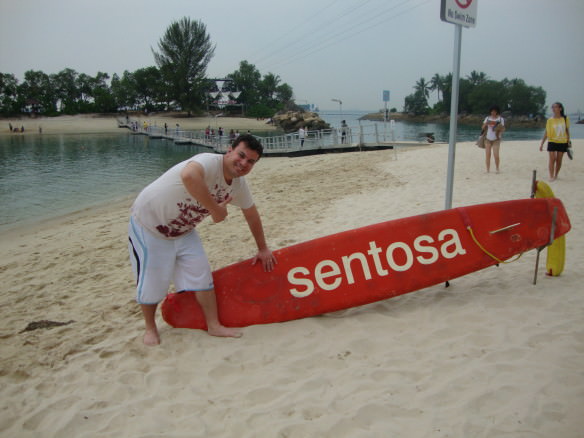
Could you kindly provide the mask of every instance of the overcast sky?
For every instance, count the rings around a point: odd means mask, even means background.
[[[414,83],[422,76],[429,81],[435,73],[445,75],[453,70],[454,25],[440,21],[440,0],[297,0],[291,1],[249,0],[0,0],[0,73],[14,73],[21,82],[25,71],[31,69],[54,74],[67,67],[93,76],[99,71],[119,74],[155,64],[152,53],[170,23],[185,16],[202,21],[216,46],[215,54],[207,71],[209,77],[222,77],[237,69],[242,59],[255,65],[263,75],[271,71],[293,87],[297,103],[315,103],[322,110],[340,108],[331,99],[342,99],[344,110],[354,109],[371,110],[383,109],[382,90],[391,90],[389,107],[403,108],[404,97],[413,92]],[[542,87],[547,93],[547,104],[562,101],[570,114],[584,108],[584,0],[476,0],[478,4],[477,28],[463,29],[461,75],[466,76],[473,70],[484,72],[492,79],[521,78],[529,85]]]

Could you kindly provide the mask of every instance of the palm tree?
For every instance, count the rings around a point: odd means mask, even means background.
[[[271,104],[273,99],[281,80],[279,76],[272,73],[267,73],[269,74],[264,75],[262,79],[259,84],[259,90],[261,95],[261,99],[265,102],[263,103]]]
[[[483,72],[478,72],[474,70],[467,76],[467,78],[473,86],[474,85],[478,85],[483,83],[488,79],[487,75]]]
[[[420,95],[422,95],[427,98],[429,97],[429,93],[430,85],[426,82],[425,78],[421,77],[416,83],[414,87],[416,93],[420,93]]]
[[[430,90],[432,91],[436,91],[437,93],[437,100],[440,101],[440,93],[442,92],[443,88],[443,78],[437,73],[435,73],[430,82]]]

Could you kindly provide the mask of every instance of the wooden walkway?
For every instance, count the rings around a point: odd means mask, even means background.
[[[426,141],[394,141],[378,131],[378,124],[353,126],[342,129],[333,129],[313,131],[307,131],[305,140],[302,146],[297,133],[292,133],[275,136],[265,137],[256,136],[261,142],[264,148],[264,156],[281,157],[293,157],[320,154],[392,149],[395,151],[401,147],[426,146],[430,144]],[[178,144],[195,145],[216,153],[225,153],[230,145],[229,136],[206,135],[204,131],[189,131],[153,126],[144,127],[134,120],[119,120],[117,125],[121,128],[127,128],[135,135],[144,135],[154,139],[166,139]]]

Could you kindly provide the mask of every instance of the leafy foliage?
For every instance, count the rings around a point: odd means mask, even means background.
[[[515,115],[544,115],[545,109],[546,92],[542,88],[527,85],[524,80],[516,78],[510,80],[506,78],[501,81],[492,80],[483,72],[472,71],[466,78],[461,78],[459,84],[459,113],[478,114],[485,114],[490,106],[496,104],[504,111],[508,111]],[[423,77],[416,82],[413,93],[405,98],[404,105],[404,111],[418,115],[432,113],[436,114],[449,112],[451,103],[452,74],[443,76],[436,73],[428,84]],[[437,91],[438,101],[431,109],[427,103],[428,91]]]
[[[182,108],[190,112],[203,107],[205,100],[204,91],[206,69],[214,54],[215,47],[212,43],[209,35],[206,30],[206,26],[200,21],[194,21],[185,16],[181,20],[172,23],[168,28],[158,44],[159,52],[153,52],[156,63],[170,86],[170,96],[178,102]]]
[[[255,117],[269,117],[287,105],[293,99],[293,91],[291,86],[285,83],[282,84],[279,76],[272,73],[268,73],[263,76],[255,66],[244,60],[240,62],[240,68],[227,76],[232,82],[231,86],[240,91],[241,93],[238,100],[248,108],[248,115]]]
[[[144,67],[132,72],[125,70],[121,77],[115,72],[110,79],[107,73],[99,72],[93,76],[67,68],[55,74],[49,75],[41,71],[30,70],[25,73],[23,82],[19,84],[14,74],[0,73],[0,114],[7,116],[30,112],[48,115],[144,110],[153,111],[179,109],[191,112],[200,110],[209,104],[209,91],[217,91],[214,81],[206,78],[206,69],[213,56],[215,47],[212,43],[203,23],[185,17],[169,26],[158,44],[158,52],[152,50],[157,66]],[[239,69],[228,75],[225,87],[233,91],[241,91],[237,101],[240,106],[234,107],[239,113],[241,104],[249,116],[256,117],[270,117],[293,100],[292,86],[282,82],[278,75],[271,73],[262,75],[256,67],[246,61],[241,61]]]

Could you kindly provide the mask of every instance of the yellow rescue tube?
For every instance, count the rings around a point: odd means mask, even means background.
[[[547,275],[554,276],[558,276],[563,272],[565,261],[565,235],[562,236],[554,240],[552,244],[548,246],[547,252],[546,269]],[[553,192],[549,185],[542,181],[536,181],[536,187],[535,198],[551,198],[555,197]]]

